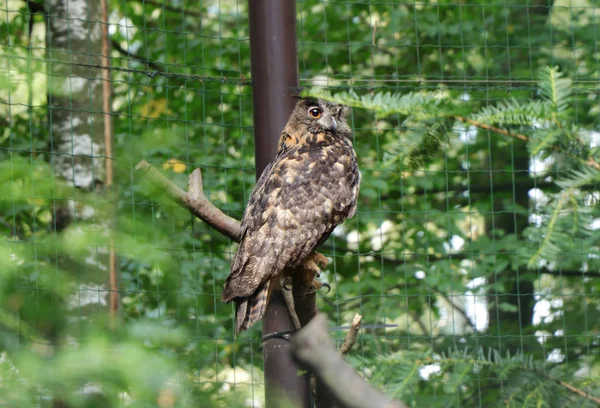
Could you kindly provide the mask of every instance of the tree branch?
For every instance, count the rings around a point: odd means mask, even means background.
[[[237,242],[240,238],[240,222],[228,216],[212,204],[204,194],[201,170],[197,168],[190,174],[188,192],[181,189],[146,161],[142,159],[135,168],[155,186],[167,192],[170,197],[180,205],[187,209],[193,214],[226,236]],[[317,314],[316,299],[316,291],[312,283],[312,274],[309,275],[300,269],[295,273],[291,273],[293,299],[290,303],[288,291],[283,291],[282,296],[287,297],[286,302],[290,316],[295,319],[294,324],[303,326],[310,322]],[[330,408],[332,399],[330,395],[319,381],[315,386],[317,399],[317,407]],[[307,276],[311,276],[308,280]]]
[[[470,124],[470,125],[496,133],[518,139],[526,142],[530,141],[529,137],[522,134],[510,132],[510,131],[483,123],[478,122],[461,116],[452,116],[457,120],[461,122]],[[582,159],[579,157],[575,156],[563,151],[557,146],[553,146],[553,150],[564,153],[568,156],[580,161],[580,162],[596,169],[600,170],[600,164],[591,155],[586,159]]]
[[[483,123],[478,122],[461,116],[454,116],[455,119],[461,122],[470,124],[470,125],[486,130],[488,130],[494,133],[500,134],[518,139],[524,141],[528,142],[530,139],[526,136],[521,134],[509,132],[509,131]]]
[[[350,329],[347,333],[344,341],[340,348],[340,353],[343,355],[347,354],[353,347],[355,343],[357,338],[358,332],[360,328],[362,317],[358,312],[354,317],[352,321]]]
[[[338,406],[342,408],[370,408],[375,407],[406,408],[406,404],[391,399],[365,382],[342,357],[329,337],[327,330],[327,319],[322,315],[318,315],[294,336],[291,343],[292,353],[300,366],[310,371],[331,393]]]
[[[149,60],[122,47],[119,42],[113,39],[111,42],[112,48],[119,52],[123,56],[136,60],[147,65],[148,67],[160,72],[166,72],[165,68],[161,64]]]
[[[570,384],[565,382],[565,381],[555,379],[548,376],[547,377],[556,382],[570,391],[582,397],[590,400],[600,405],[600,398],[599,398],[587,393],[584,391],[575,387]]]
[[[234,241],[239,242],[240,230],[240,222],[228,216],[210,202],[203,192],[203,184],[201,171],[198,167],[189,175],[189,191],[185,192],[146,161],[142,159],[135,168],[140,172],[153,184],[160,189],[165,191],[172,199],[209,225]],[[315,289],[312,285],[312,279],[305,279],[308,275],[301,270],[296,273],[291,273],[294,303],[295,311],[290,310],[291,314],[296,314],[302,326],[309,322],[317,313]]]
[[[236,242],[240,241],[240,222],[224,213],[210,202],[204,193],[201,170],[197,167],[189,176],[189,187],[187,192],[181,189],[146,161],[142,159],[135,168],[153,184],[160,189],[165,191],[173,200],[209,225]],[[292,318],[298,317],[299,323],[303,326],[311,320],[317,313],[315,289],[312,285],[312,278],[306,281],[307,274],[299,270],[298,273],[292,273],[293,310],[289,307]]]
[[[156,186],[165,190],[177,203],[186,208],[193,214],[226,236],[239,243],[240,227],[240,223],[237,219],[232,218],[225,214],[208,200],[203,191],[203,186],[201,170],[197,168],[189,175],[189,191],[187,192],[181,189],[146,161],[142,159],[135,168],[140,172]]]
[[[451,308],[459,312],[459,313],[465,320],[469,325],[474,332],[478,332],[475,324],[467,314],[465,309],[461,307],[454,303],[450,297],[444,293],[438,290],[434,291],[439,295],[447,302],[448,302]]]
[[[173,6],[168,4],[164,1],[148,0],[143,0],[143,4],[149,6],[153,6],[156,8],[171,12],[180,14],[188,16],[202,17],[202,13],[199,11],[188,9],[186,8]]]

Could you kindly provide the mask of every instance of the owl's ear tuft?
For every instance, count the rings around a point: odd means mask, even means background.
[[[338,116],[339,119],[345,121],[347,120],[350,114],[351,110],[349,107],[342,105],[340,105],[339,111],[337,116]]]
[[[293,87],[295,88],[291,88],[291,96],[293,99],[300,100],[304,99],[304,97],[302,95],[302,88],[300,87]]]

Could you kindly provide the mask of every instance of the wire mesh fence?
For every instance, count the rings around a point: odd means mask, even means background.
[[[597,372],[599,231],[599,99],[598,4],[593,0],[424,1],[297,0],[297,29],[300,88],[354,106],[350,120],[362,177],[357,216],[345,222],[319,250],[331,259],[322,277],[333,289],[318,295],[319,310],[328,316],[331,326],[347,325],[358,312],[366,323],[391,324],[395,327],[362,330],[348,360],[366,379],[394,397],[420,406],[597,406],[600,393]],[[163,407],[193,404],[264,406],[260,329],[256,327],[234,338],[232,306],[219,299],[237,245],[175,203],[165,191],[146,182],[135,166],[144,159],[184,190],[193,169],[201,168],[204,192],[214,205],[239,220],[255,180],[252,116],[252,97],[247,3],[240,0],[108,0],[108,22],[103,21],[101,2],[81,0],[6,1],[0,2],[0,119],[2,271],[0,275],[0,406],[48,406],[60,399],[75,407],[87,398],[104,398],[116,407],[140,400]],[[102,71],[110,72],[112,136],[106,140],[104,100]],[[110,43],[110,68],[100,60],[103,40]],[[340,343],[346,332],[337,329],[330,334]],[[108,167],[115,170],[112,185],[106,181]],[[110,306],[118,294],[118,309]],[[117,317],[106,319],[107,308]],[[100,33],[107,24],[108,39]]]

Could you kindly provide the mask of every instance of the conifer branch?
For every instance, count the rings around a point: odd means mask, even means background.
[[[552,234],[557,220],[561,210],[568,198],[570,193],[573,190],[569,189],[564,191],[559,199],[553,212],[547,229],[546,234],[541,244],[535,253],[528,262],[527,266],[530,268],[534,267],[537,260],[541,255],[546,248],[550,243],[552,238]]]
[[[478,122],[461,116],[453,116],[453,118],[461,122],[470,124],[470,125],[486,130],[499,134],[511,137],[527,142],[531,141],[528,137],[522,134],[514,133],[510,132],[506,130],[483,123]]]
[[[546,377],[548,378],[554,381],[555,381],[562,386],[572,392],[582,397],[590,400],[600,405],[600,398],[594,396],[589,394],[582,390],[573,386],[570,384],[564,381],[555,379],[550,377]]]

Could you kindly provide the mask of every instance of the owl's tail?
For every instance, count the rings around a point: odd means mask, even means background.
[[[268,302],[270,281],[267,281],[259,286],[255,292],[250,296],[246,298],[235,298],[236,306],[236,333],[246,330],[263,317]]]

